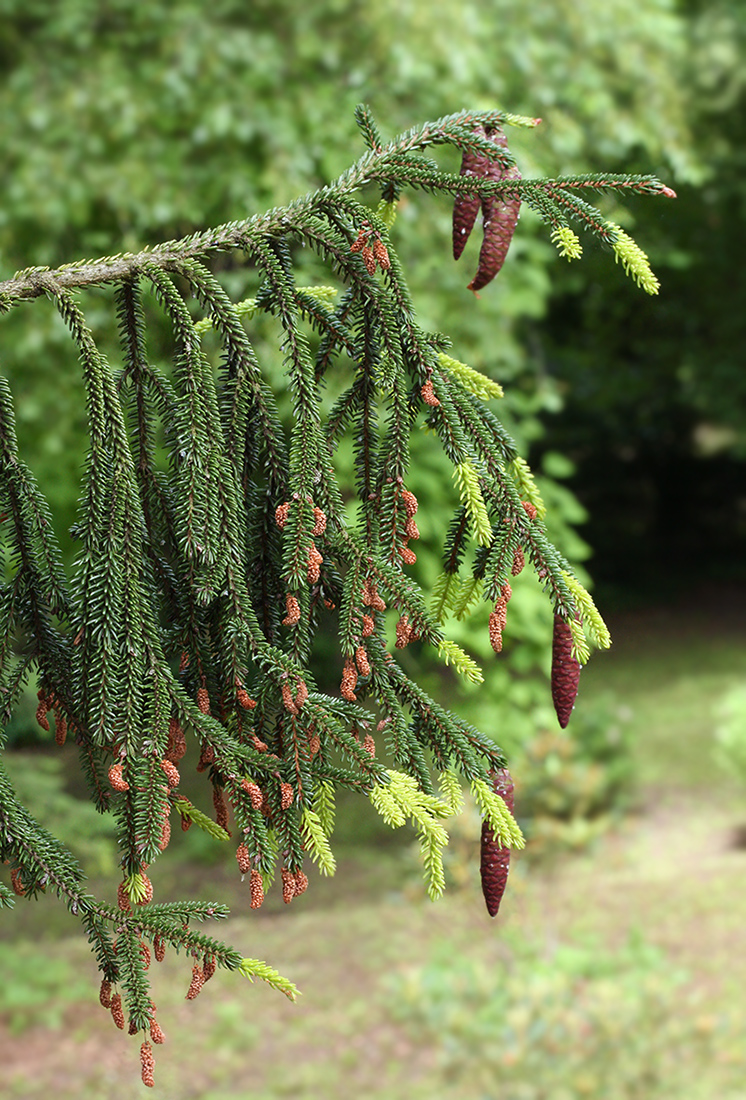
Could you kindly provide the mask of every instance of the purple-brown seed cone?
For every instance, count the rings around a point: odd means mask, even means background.
[[[504,847],[497,841],[486,819],[482,824],[480,856],[480,869],[482,889],[488,911],[491,917],[496,916],[506,887],[510,861],[510,848]],[[493,790],[502,797],[511,813],[514,807],[514,785],[508,769],[503,769],[492,773]]]
[[[476,193],[462,194],[457,195],[454,205],[452,226],[453,258],[458,260],[462,253],[475,223],[481,204],[480,196]],[[490,161],[483,155],[466,150],[463,153],[460,174],[481,177],[487,176]],[[481,136],[485,136],[484,129],[480,127],[475,131]]]
[[[481,248],[477,273],[468,288],[476,292],[490,282],[497,274],[503,265],[513,237],[520,210],[520,199],[508,197],[504,199],[496,196],[482,201],[483,227],[483,240]],[[492,180],[520,179],[520,173],[516,166],[506,168],[496,161],[491,161],[486,177]],[[507,139],[502,131],[496,130],[490,135],[493,142],[503,148],[507,148]]]
[[[580,664],[572,654],[572,634],[569,624],[557,614],[554,619],[551,677],[551,688],[552,698],[560,727],[564,729],[568,724],[574,706],[579,684]]]

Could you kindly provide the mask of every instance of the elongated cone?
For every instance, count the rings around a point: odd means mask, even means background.
[[[477,273],[468,288],[475,292],[487,285],[497,274],[504,263],[514,232],[520,209],[520,199],[516,198],[503,199],[496,196],[482,201],[483,227],[483,241],[481,246]],[[520,179],[520,173],[515,165],[505,170],[498,162],[488,162],[487,178],[492,180],[513,179]],[[507,149],[507,139],[502,131],[495,130],[490,136],[495,143]]]
[[[502,846],[496,839],[486,819],[482,824],[480,860],[480,867],[482,890],[490,917],[496,916],[506,887],[510,861],[510,849]],[[492,773],[493,788],[503,799],[512,813],[514,806],[514,785],[508,769],[502,769]]]
[[[569,624],[559,616],[555,616],[554,621],[552,654],[551,685],[552,699],[560,726],[563,730],[568,724],[574,706],[579,684],[580,664],[572,654],[572,634]]]
[[[476,220],[480,207],[481,200],[478,194],[472,193],[456,196],[453,213],[452,231],[453,251],[454,259],[458,260],[464,249]],[[460,174],[482,177],[486,176],[489,168],[489,161],[485,156],[466,150],[463,153]],[[485,130],[479,126],[476,131],[481,137],[485,137]]]

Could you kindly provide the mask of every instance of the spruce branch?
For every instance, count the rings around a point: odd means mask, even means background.
[[[116,905],[83,892],[83,869],[20,803],[0,765],[0,857],[11,862],[11,890],[0,882],[0,907],[50,886],[80,920],[103,976],[101,996],[119,1025],[154,1027],[147,964],[169,946],[192,957],[191,1001],[217,966],[263,980],[293,998],[296,989],[267,965],[189,925],[228,915],[218,903],[153,901],[158,856],[171,841],[171,820],[199,827],[220,842],[238,832],[235,856],[255,909],[276,881],[287,904],[307,889],[304,859],[331,875],[335,790],[344,787],[368,798],[392,826],[411,820],[418,831],[428,894],[443,891],[444,819],[462,807],[461,783],[468,782],[494,839],[519,847],[521,832],[491,780],[507,762],[496,742],[441,706],[391,653],[421,640],[464,677],[480,683],[485,673],[441,628],[449,615],[464,619],[482,599],[490,602],[490,641],[499,653],[512,576],[529,559],[552,603],[566,669],[611,640],[593,601],[546,535],[544,505],[530,470],[489,402],[503,396],[499,384],[452,355],[448,337],[421,329],[392,234],[399,196],[406,187],[433,192],[483,215],[485,233],[474,290],[484,287],[501,267],[522,202],[546,223],[561,255],[577,258],[582,250],[571,221],[600,237],[645,291],[659,290],[643,250],[586,199],[597,192],[673,197],[655,177],[604,174],[521,180],[504,129],[539,122],[500,111],[461,111],[384,140],[368,107],[355,113],[367,150],[336,181],[287,205],[136,252],[21,272],[0,285],[0,314],[47,297],[58,311],[77,350],[84,389],[89,444],[74,535],[78,557],[70,570],[54,537],[50,506],[19,453],[11,386],[0,377],[0,542],[7,570],[0,582],[0,685],[3,719],[8,722],[28,680],[38,681],[38,721],[58,742],[74,736],[93,803],[116,821],[122,878]],[[443,574],[428,593],[407,570],[416,563],[418,503],[409,485],[412,434],[424,421],[453,466],[461,503],[443,539]],[[114,368],[89,320],[87,292],[95,287],[113,298],[121,369]],[[210,817],[181,792],[179,766],[190,742],[194,742],[215,813]],[[234,303],[213,260],[224,252],[258,276],[259,289]],[[296,249],[308,245],[338,285],[297,285]],[[342,672],[338,689],[321,683],[316,641],[326,629],[325,672],[331,643]],[[427,152],[449,145],[479,170],[445,171]],[[164,320],[171,339],[156,364],[147,351],[153,327],[162,347]],[[337,474],[338,449],[353,453],[353,485]],[[264,324],[276,331],[275,360],[264,361]],[[373,183],[382,199],[371,209],[360,194]],[[323,390],[330,382],[338,394],[329,411]]]

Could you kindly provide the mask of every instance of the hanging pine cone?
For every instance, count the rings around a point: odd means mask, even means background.
[[[503,264],[511,242],[520,211],[520,197],[493,197],[482,200],[483,228],[484,234],[479,258],[478,271],[468,288],[475,292],[488,284],[497,275]],[[506,169],[496,161],[491,161],[486,176],[489,180],[520,179],[520,173],[514,165]],[[493,142],[502,147],[507,147],[507,139],[502,131],[496,130],[490,135]]]
[[[480,196],[475,192],[462,195],[458,193],[454,205],[452,227],[452,233],[453,255],[455,260],[459,259],[468,240],[480,208],[481,201]],[[461,176],[471,176],[484,177],[487,172],[489,161],[483,154],[465,150],[462,156],[462,162],[460,172]],[[480,137],[485,137],[485,131],[480,125],[476,130]]]
[[[560,727],[564,729],[568,724],[574,706],[577,693],[581,666],[572,653],[572,635],[570,625],[556,614],[554,620],[551,677],[551,688],[552,698]]]
[[[496,839],[486,819],[482,824],[480,859],[480,869],[482,890],[490,917],[496,916],[506,887],[510,861],[510,848],[504,847]],[[514,785],[508,769],[502,769],[491,774],[493,789],[505,802],[508,808],[512,813],[514,805]]]

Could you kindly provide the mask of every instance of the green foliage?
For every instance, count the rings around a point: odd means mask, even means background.
[[[522,944],[490,968],[459,960],[459,952],[444,944],[428,965],[397,977],[392,992],[398,1018],[417,1043],[433,1045],[452,1094],[472,1099],[499,1093],[506,1100],[539,1100],[550,1095],[574,1100],[591,1095],[617,1100],[674,1096],[705,1097],[692,1074],[702,1064],[717,1057],[726,1045],[721,1030],[699,1019],[696,996],[685,987],[685,978],[660,951],[634,936],[623,948],[609,955],[587,944],[560,944],[548,954]]]

